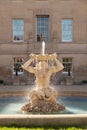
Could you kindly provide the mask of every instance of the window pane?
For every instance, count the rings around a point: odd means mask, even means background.
[[[45,16],[41,15],[43,16],[37,16],[36,21],[37,25],[36,23],[37,27],[36,26],[37,30],[37,41],[46,40],[44,41],[49,41],[49,25],[48,27],[49,23],[49,16]]]
[[[23,63],[24,59],[21,57],[15,57],[13,60],[13,74],[17,75],[16,76],[20,74],[23,74],[23,70],[21,66]]]
[[[17,41],[23,41],[24,27],[24,21],[22,20],[13,20],[13,37],[14,39],[12,40]]]
[[[62,61],[64,66],[64,70],[62,71],[67,72],[69,71],[72,72],[72,58],[63,58]]]
[[[72,19],[63,19],[62,22],[62,40],[63,42],[66,41],[64,42],[71,41],[72,41]]]

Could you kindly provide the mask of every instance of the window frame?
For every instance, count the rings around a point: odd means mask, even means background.
[[[40,42],[44,40],[44,41],[49,42],[50,40],[50,17],[47,13],[47,15],[39,14],[41,15],[36,15],[36,40],[38,42]],[[42,39],[38,40],[37,39],[38,31],[37,30],[41,29],[39,30],[42,32],[41,28],[45,28],[44,30],[46,31],[43,31],[48,33],[47,34],[46,36],[48,40],[46,40],[42,35],[42,38],[40,33],[40,38]],[[48,24],[46,29],[46,21],[44,22],[42,21],[43,22],[40,21],[41,22],[41,26],[39,26],[40,28],[38,29],[37,23],[38,25],[37,20],[38,17],[43,18],[48,18],[48,20],[47,24]],[[45,23],[44,26],[45,27],[42,26],[42,22]],[[45,34],[47,33],[43,33]],[[46,30],[47,28],[47,31]]]
[[[62,25],[62,30],[61,37],[61,41],[64,43],[68,42],[68,43],[73,41],[73,19],[71,18],[63,18],[61,23]],[[65,27],[69,28],[64,32],[67,32],[68,36],[70,35],[71,36],[70,40],[66,40],[62,38],[64,38],[63,33],[63,20],[67,20],[66,21],[70,20],[71,21],[71,25],[65,24],[67,25]],[[70,29],[69,26],[71,27],[71,30],[68,29]],[[69,34],[70,33],[72,34]]]
[[[62,60],[63,67],[65,63],[66,64],[71,64],[71,66],[70,69],[71,67],[70,71],[71,77],[73,74],[73,58],[71,57],[63,57]],[[63,69],[62,73],[66,75],[68,75],[68,69],[67,71],[63,71],[65,70]],[[69,62],[64,62],[63,59],[67,59]],[[71,60],[72,61],[70,61],[70,60]],[[66,65],[66,66],[67,66],[68,65]]]
[[[13,36],[13,42],[19,42],[17,43],[21,42],[24,42],[24,19],[13,19],[12,22]],[[14,40],[14,21],[17,20],[23,21],[23,28],[22,32],[23,30],[23,34],[22,37],[23,35],[23,40]],[[17,30],[16,29],[16,31],[17,31]]]
[[[15,64],[18,62],[15,62],[15,58],[17,60],[18,59],[22,59],[22,62],[20,62],[22,66],[24,59],[23,57],[14,57],[13,60],[13,68],[12,66],[13,70],[12,68],[13,72],[13,75],[16,75],[15,66]],[[23,75],[24,73],[24,69],[22,72],[18,71],[18,75]]]

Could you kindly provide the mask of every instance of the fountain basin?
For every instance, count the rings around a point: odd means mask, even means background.
[[[87,114],[87,97],[79,97],[65,96],[61,96],[58,98],[58,102],[63,103],[66,107],[67,108],[63,111],[56,113],[54,114]],[[21,97],[17,96],[19,97],[0,97],[0,113],[1,115],[6,114],[10,115],[21,114],[20,111],[22,106],[25,104],[29,103],[29,98],[26,96],[19,96]],[[37,114],[36,112],[35,114]],[[38,114],[40,114],[39,112]],[[50,112],[49,114],[51,114]]]
[[[41,127],[46,126],[55,126],[62,125],[60,126],[68,125],[72,126],[73,125],[81,125],[79,126],[83,125],[87,125],[87,114],[73,114],[67,115],[69,114],[63,115],[63,114],[61,115],[1,115],[0,118],[0,126],[9,126],[14,125],[21,126],[25,127],[23,126],[43,126]]]
[[[63,97],[63,96],[58,99],[58,101],[62,102],[66,107],[67,110],[59,113],[51,114],[38,114],[40,113],[32,114],[20,114],[20,112],[19,111],[24,104],[29,102],[29,98],[25,96],[20,96],[22,97],[4,97],[0,98],[0,126],[6,125],[11,126],[11,125],[24,126],[47,126],[68,125],[87,125],[87,97],[67,97],[69,96]]]

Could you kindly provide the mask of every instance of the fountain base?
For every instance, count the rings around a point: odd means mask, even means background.
[[[33,90],[30,95],[30,103],[26,104],[22,107],[22,111],[31,113],[35,113],[39,112],[40,113],[52,113],[61,111],[65,110],[65,106],[63,104],[57,103],[57,96],[56,91],[52,88],[46,88],[42,90]]]
[[[30,113],[38,113],[36,112],[41,113],[50,113],[54,112],[52,113],[61,111],[65,110],[65,108],[63,104],[55,103],[53,103],[48,101],[40,100],[39,101],[38,105],[34,106],[33,107],[31,103],[26,104],[22,107],[22,111]]]

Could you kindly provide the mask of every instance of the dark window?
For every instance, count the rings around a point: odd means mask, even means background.
[[[20,74],[23,74],[23,70],[21,66],[23,63],[23,58],[21,57],[17,57],[13,59],[13,74],[17,75],[16,76]]]

